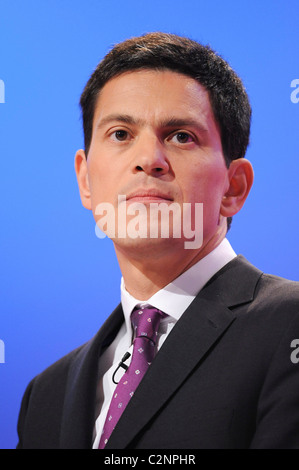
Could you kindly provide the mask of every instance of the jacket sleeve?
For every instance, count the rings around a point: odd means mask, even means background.
[[[30,399],[31,393],[33,386],[34,382],[34,378],[28,385],[23,396],[20,409],[17,428],[19,441],[16,447],[18,449],[22,449],[23,447],[23,436],[26,423],[26,417]]]
[[[261,391],[257,409],[256,430],[254,437],[251,443],[251,449],[299,449],[299,354],[296,355],[295,345],[299,345],[299,315],[297,314],[283,335],[278,347],[273,355],[268,372],[265,378]]]

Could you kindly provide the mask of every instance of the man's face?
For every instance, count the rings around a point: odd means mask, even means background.
[[[119,194],[127,197],[127,206],[135,202],[140,202],[148,206],[153,202],[178,203],[182,208],[184,203],[203,203],[203,238],[205,244],[218,232],[221,207],[221,201],[228,188],[228,172],[223,155],[219,130],[214,118],[207,91],[195,80],[181,74],[170,71],[141,70],[125,73],[108,81],[99,94],[94,115],[92,138],[86,164],[86,176],[91,198],[84,202],[85,207],[92,209],[96,220],[99,218],[96,213],[97,206],[103,202],[112,204],[117,214]],[[115,243],[120,246],[132,243],[136,248],[139,242],[144,247],[148,240],[118,240],[116,235]],[[178,240],[173,239],[170,243],[179,244]],[[155,240],[155,244],[163,242]]]

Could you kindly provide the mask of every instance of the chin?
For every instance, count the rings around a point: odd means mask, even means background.
[[[184,242],[182,239],[172,238],[141,238],[139,237],[134,239],[130,238],[112,239],[114,245],[122,251],[134,256],[143,257],[148,256],[152,258],[164,256],[167,252],[176,251],[184,248]]]

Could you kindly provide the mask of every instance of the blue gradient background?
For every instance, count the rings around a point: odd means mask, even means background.
[[[299,53],[298,0],[229,0],[223,1],[179,0],[126,0],[46,0],[40,1],[0,0],[0,78],[5,82],[5,103],[0,105],[1,188],[0,273],[0,337],[5,343],[5,363],[0,365],[0,448],[14,448],[17,442],[16,425],[21,397],[29,380],[53,362],[94,335],[105,319],[118,303],[120,274],[112,244],[108,239],[100,240],[95,236],[93,216],[81,206],[73,165],[75,151],[83,146],[83,137],[78,103],[81,91],[96,65],[113,44],[132,36],[158,30],[185,35],[210,45],[225,58],[242,77],[251,99],[253,110],[251,143],[247,156],[255,167],[255,182],[246,206],[235,218],[228,238],[237,252],[242,254],[264,271],[299,281],[298,251],[299,151],[298,137],[299,105],[291,102],[291,80],[299,78],[298,61]]]

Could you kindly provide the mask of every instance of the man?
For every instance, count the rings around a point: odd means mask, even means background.
[[[293,340],[299,337],[299,289],[297,283],[261,273],[242,256],[237,256],[225,237],[232,218],[242,208],[253,183],[253,167],[244,157],[249,139],[251,109],[242,83],[226,62],[208,48],[188,39],[161,33],[152,33],[115,46],[94,71],[81,97],[85,143],[85,149],[76,153],[75,166],[82,203],[88,209],[92,210],[98,225],[111,236],[122,273],[121,302],[93,339],[51,366],[30,383],[23,398],[18,427],[20,448],[190,449],[211,448],[299,448],[299,366],[291,358]],[[155,224],[161,229],[165,216],[151,218],[151,209],[158,204],[181,209],[169,215],[169,236],[149,236]],[[189,220],[200,236],[200,244],[187,247],[188,237],[183,229],[178,237],[174,230],[184,227],[184,207],[190,207]],[[157,319],[156,338],[152,338],[148,330],[138,333],[138,322],[144,313],[154,311]],[[152,352],[144,370],[133,364],[150,345]],[[125,402],[119,399],[130,380],[137,381]],[[144,236],[132,236],[132,222],[136,231],[147,225]],[[113,209],[113,217],[103,217],[102,204]],[[202,218],[196,218],[196,204],[203,204]]]

